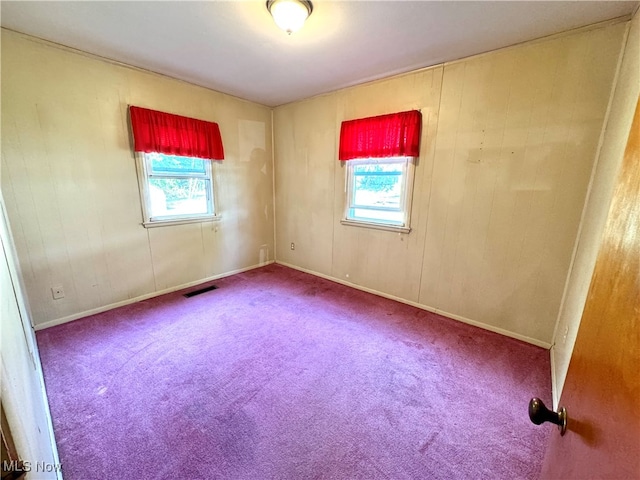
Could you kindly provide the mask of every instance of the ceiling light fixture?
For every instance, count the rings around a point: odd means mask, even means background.
[[[310,1],[306,0],[267,0],[266,6],[278,27],[285,31],[289,35],[301,28],[306,20],[312,13],[313,7]]]

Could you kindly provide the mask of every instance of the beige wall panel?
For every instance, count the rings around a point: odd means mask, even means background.
[[[53,321],[213,276],[273,260],[273,199],[271,145],[271,112],[268,108],[165,77],[117,65],[55,47],[35,39],[2,30],[2,150],[3,162],[2,189],[7,192],[7,206],[16,239],[16,245],[35,324]],[[217,222],[146,229],[141,225],[142,215],[128,117],[129,104],[218,122],[225,147],[226,160],[215,165],[218,207],[223,219]],[[50,288],[59,284],[65,288],[65,299],[53,300]]]
[[[572,60],[562,64],[562,76],[566,79],[559,92],[552,97],[551,119],[560,119],[546,128],[553,145],[552,155],[547,156],[547,164],[543,168],[548,178],[543,177],[539,185],[551,194],[538,198],[538,203],[533,205],[530,231],[536,233],[528,235],[524,248],[529,250],[531,260],[537,257],[539,263],[537,279],[528,310],[532,313],[525,320],[528,325],[534,325],[540,330],[533,335],[543,332],[541,322],[535,320],[544,319],[550,328],[555,327],[561,300],[559,293],[563,290],[568,270],[593,165],[597,152],[601,130],[611,91],[607,86],[613,82],[617,61],[625,26],[621,24],[611,29],[598,29],[581,42],[580,36],[567,37],[565,44]],[[580,52],[580,62],[573,60],[574,52]],[[593,74],[593,65],[599,65],[597,74]],[[547,336],[549,330],[543,330]]]
[[[421,141],[421,154],[416,166],[412,207],[412,230],[408,235],[359,227],[343,225],[339,221],[344,218],[346,198],[345,185],[346,174],[344,166],[339,164],[335,171],[334,244],[332,276],[368,288],[413,301],[418,300],[421,271],[421,264],[426,226],[426,217],[432,185],[424,180],[431,176],[442,74],[442,67],[426,70],[338,92],[338,117],[336,134],[338,139],[341,121],[420,108],[423,116],[423,125]]]
[[[14,251],[4,213],[5,204],[0,194],[0,250],[3,255],[0,259],[0,343],[1,394],[2,403],[17,451],[23,461],[30,462],[34,469],[37,462],[54,465],[59,463],[53,435],[35,337],[29,324],[28,311],[25,304],[14,260]],[[36,476],[39,480],[59,478],[56,472],[42,472]]]
[[[336,98],[332,95],[327,95],[279,108],[274,111],[275,137],[275,155],[277,159],[275,180],[277,196],[276,204],[277,214],[276,224],[277,232],[277,258],[282,261],[327,275],[331,275],[331,262],[334,243],[334,172],[337,167],[336,120]],[[290,248],[291,242],[295,243],[295,251]]]
[[[278,260],[407,300],[548,345],[551,341],[611,89],[625,24],[619,23],[527,44],[452,63],[442,67],[383,80],[275,109]],[[309,252],[289,252],[290,235],[308,227],[308,216],[327,209],[298,200],[313,198],[314,190],[325,189],[326,164],[318,174],[319,185],[302,181],[291,171],[294,164],[304,165],[315,149],[308,140],[303,145],[294,128],[325,132],[329,138],[332,130],[338,142],[340,121],[420,107],[429,127],[423,131],[423,149],[415,180],[412,233],[403,235],[339,224],[345,210],[344,167],[334,167],[332,240],[322,234],[323,253],[331,240],[331,268],[321,259],[308,260]],[[320,105],[335,109],[335,120],[324,110],[316,116]],[[321,147],[323,157],[337,154]]]
[[[156,290],[164,290],[172,286],[190,283],[205,277],[205,269],[203,259],[204,251],[198,251],[198,247],[202,248],[202,238],[201,225],[197,223],[188,224],[148,229],[154,272]]]
[[[274,113],[276,158],[277,257],[279,261],[406,298],[407,291],[412,299],[417,299],[421,263],[414,260],[421,257],[429,197],[430,181],[433,154],[442,69],[437,68],[322,96],[277,108]],[[337,156],[340,123],[344,120],[417,108],[423,111],[422,154],[416,171],[412,218],[413,232],[408,235],[341,225],[340,220],[344,217],[345,171]],[[295,251],[290,249],[291,242],[295,242]]]
[[[437,280],[441,274],[441,253],[444,247],[446,228],[448,218],[446,208],[434,208],[434,204],[438,205],[443,203],[442,197],[448,194],[452,184],[451,179],[455,162],[453,162],[454,149],[449,147],[441,148],[440,145],[453,145],[455,141],[455,130],[459,117],[459,108],[440,108],[438,119],[438,127],[435,153],[441,160],[433,165],[431,182],[427,187],[431,188],[431,200],[429,204],[428,221],[423,257],[423,277],[420,286],[420,299],[421,303],[429,304],[435,308],[437,304],[437,290],[441,287]],[[441,97],[450,98],[451,105],[460,104],[462,91],[458,88],[453,88],[449,86],[461,84],[465,69],[464,64],[456,64],[447,68],[447,84],[443,80]],[[438,184],[438,188],[433,188],[436,177]]]
[[[346,89],[335,93],[338,100],[338,107],[339,123],[346,120],[415,109],[431,109],[435,106],[426,102],[438,100],[439,90],[434,97],[433,87],[438,88],[440,84],[438,76],[441,66],[421,71],[374,82],[360,86]]]
[[[227,262],[220,258],[221,247],[219,238],[224,236],[221,231],[222,226],[222,222],[218,221],[212,221],[210,222],[204,222],[200,224],[202,243],[204,250],[204,258],[203,265],[205,277],[211,277],[230,270],[223,270]],[[227,261],[232,265],[237,259],[232,258]]]
[[[615,92],[611,104],[608,121],[604,133],[602,146],[593,175],[592,183],[584,210],[577,246],[556,328],[554,335],[552,352],[554,404],[557,407],[564,383],[584,307],[614,188],[632,122],[635,107],[640,91],[640,15],[636,14],[631,22]],[[599,69],[594,69],[592,75],[603,75]],[[616,53],[613,49],[610,56],[616,57]]]
[[[429,285],[428,290],[434,291],[437,296],[435,301],[425,301],[421,296],[421,302],[439,307],[446,298],[455,298],[461,310],[458,314],[465,316],[476,309],[479,303],[486,301],[485,297],[478,297],[477,287],[482,284],[487,267],[485,255],[486,238],[493,205],[495,187],[500,165],[505,113],[509,103],[508,84],[513,74],[513,65],[506,58],[495,62],[463,66],[463,70],[454,72],[455,77],[462,75],[467,80],[485,86],[479,90],[467,88],[453,94],[453,101],[460,105],[460,110],[451,109],[456,115],[448,117],[457,130],[457,134],[449,136],[450,143],[440,141],[443,128],[439,130],[436,158],[444,153],[446,161],[437,163],[438,169],[434,179],[434,193],[438,193],[438,203],[432,202],[433,212],[440,210],[436,217],[437,223],[433,224],[429,215],[428,243],[434,235],[439,247],[431,249],[427,243],[425,259],[428,263],[423,276],[423,285]],[[445,173],[446,185],[439,185],[440,172]],[[446,203],[447,194],[453,201],[453,206]],[[436,262],[438,275],[434,275],[433,262]],[[443,101],[449,91],[444,90]]]
[[[476,273],[475,284],[480,287],[471,294],[476,303],[474,307],[483,309],[484,316],[496,319],[497,325],[507,325],[510,319],[530,309],[523,309],[518,303],[529,299],[535,279],[532,265],[526,271],[515,266],[522,264],[521,257],[529,234],[538,232],[530,228],[530,221],[527,217],[534,196],[542,193],[535,183],[545,157],[543,140],[544,130],[534,125],[542,125],[547,117],[557,64],[552,54],[555,45],[544,43],[530,46],[525,52],[508,51],[499,57],[501,61],[509,61],[513,66],[505,91],[508,98],[507,110],[499,110],[502,117],[502,140],[496,145],[495,180],[491,200],[491,209],[488,213],[488,228],[483,239],[483,265]],[[521,282],[514,282],[514,275],[520,275]]]
[[[446,66],[436,149],[433,194],[430,213],[420,302],[454,314],[531,338],[550,343],[587,187],[611,88],[624,24],[600,29],[493,53]],[[594,65],[598,65],[598,76],[590,75]]]

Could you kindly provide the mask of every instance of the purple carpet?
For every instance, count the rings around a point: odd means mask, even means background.
[[[188,299],[176,292],[41,331],[37,334],[56,436],[65,480],[120,478],[143,479],[411,479],[489,478],[496,479],[537,478],[551,426],[533,426],[526,411],[530,397],[539,396],[550,405],[550,366],[546,350],[274,264],[213,282],[220,288]]]

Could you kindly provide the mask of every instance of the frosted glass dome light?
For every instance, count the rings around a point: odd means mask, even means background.
[[[313,10],[311,2],[304,0],[268,0],[266,4],[268,10],[271,14],[277,26],[289,34],[290,34],[300,29]]]

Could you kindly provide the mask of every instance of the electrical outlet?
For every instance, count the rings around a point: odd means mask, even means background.
[[[295,243],[293,242],[291,242],[290,248],[291,250],[295,250]]]
[[[62,286],[60,285],[51,288],[52,295],[54,299],[61,299],[65,297],[64,291]]]

